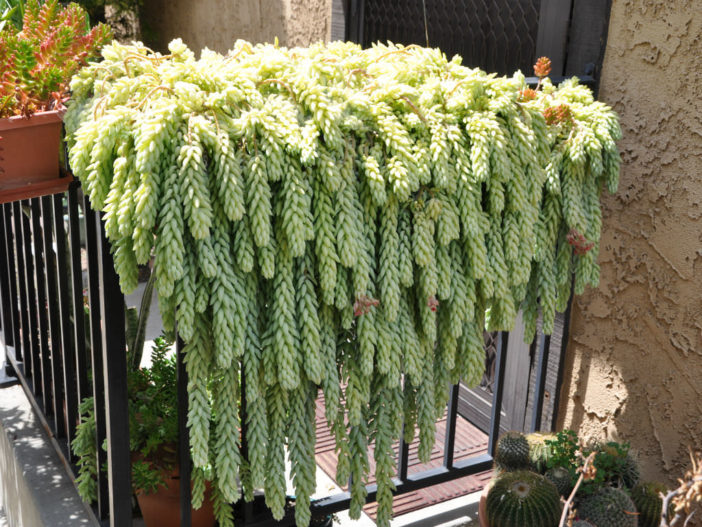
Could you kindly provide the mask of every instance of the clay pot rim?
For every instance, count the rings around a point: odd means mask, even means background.
[[[58,122],[62,122],[66,109],[60,110],[50,110],[37,112],[28,117],[20,115],[2,118],[0,120],[0,132],[12,130],[24,127],[28,127],[41,125]]]

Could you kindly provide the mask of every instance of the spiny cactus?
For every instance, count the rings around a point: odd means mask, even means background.
[[[573,487],[573,479],[570,471],[562,467],[554,467],[546,471],[545,477],[555,485],[560,495],[566,497],[569,495]]]
[[[548,467],[547,464],[552,455],[552,447],[546,441],[557,441],[557,434],[549,433],[534,432],[536,433],[527,434],[526,437],[530,447],[530,457],[533,470],[541,474],[545,473]]]
[[[525,471],[506,472],[496,479],[487,496],[487,512],[488,522],[491,527],[554,527],[558,522],[561,510],[560,498],[554,485],[541,475],[524,470]]]
[[[649,482],[647,483],[642,483],[633,488],[631,493],[631,497],[639,513],[639,527],[657,527],[660,525],[663,502],[661,495],[667,493],[667,489],[663,484],[656,482]]]
[[[526,470],[530,468],[530,449],[529,444],[525,436],[519,432],[506,432],[498,441],[495,456],[495,463],[498,469],[506,471]]]
[[[640,477],[640,471],[638,463],[630,451],[624,459],[620,469],[620,473],[619,475],[623,484],[630,489],[634,488],[639,483]]]
[[[598,527],[638,527],[638,516],[636,507],[627,493],[620,489],[611,487],[603,487],[595,493],[583,499],[578,506],[577,511],[577,518],[586,520],[594,524]]]

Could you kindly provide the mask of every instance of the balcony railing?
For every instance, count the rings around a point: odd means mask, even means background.
[[[70,448],[79,420],[79,403],[87,397],[93,396],[97,429],[96,446],[98,457],[97,502],[93,508],[96,517],[107,525],[125,527],[132,525],[132,497],[130,460],[124,301],[100,217],[83,196],[78,182],[73,182],[65,193],[0,205],[0,321],[10,367],[22,385],[69,474],[76,476],[76,462]],[[487,452],[456,460],[454,455],[458,414],[459,386],[451,387],[447,411],[443,458],[441,466],[414,473],[408,472],[410,448],[403,440],[398,446],[396,494],[401,494],[488,470],[492,467],[492,455],[500,430],[509,334],[497,335],[496,356],[493,361],[492,404]],[[180,482],[182,527],[190,527],[190,460],[187,433],[187,379],[183,362],[182,343],[177,339]],[[533,396],[532,429],[539,428],[544,397],[546,366],[550,344],[547,337],[540,336],[536,378]],[[242,502],[236,509],[247,526],[294,525],[294,513],[277,522],[266,513]],[[313,502],[313,513],[322,516],[347,509],[351,498],[346,491]],[[375,499],[375,485],[368,485],[368,502]],[[243,400],[241,422],[245,423],[246,404]]]

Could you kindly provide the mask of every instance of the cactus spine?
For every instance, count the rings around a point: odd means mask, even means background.
[[[634,503],[639,513],[639,527],[657,527],[660,525],[663,503],[661,493],[665,494],[667,490],[663,484],[656,482],[650,482],[637,485],[632,491],[631,496]]]
[[[557,440],[556,434],[548,433],[541,433],[537,432],[526,435],[530,448],[530,457],[533,470],[541,474],[546,473],[548,462],[552,455],[552,447],[545,442],[548,440]]]
[[[528,470],[531,464],[529,443],[524,435],[518,432],[507,432],[498,440],[495,456],[495,463],[498,469],[509,472],[519,470]]]
[[[573,487],[571,473],[565,468],[558,466],[545,471],[545,477],[555,485],[560,495],[566,497],[569,495]]]
[[[505,472],[496,479],[487,496],[487,512],[488,522],[491,527],[552,527],[557,525],[561,509],[560,498],[554,485],[541,475],[527,471]]]
[[[598,527],[638,527],[638,516],[636,507],[629,496],[623,490],[611,487],[603,487],[602,489],[582,500],[577,509],[577,515],[579,519],[586,520],[594,524]]]

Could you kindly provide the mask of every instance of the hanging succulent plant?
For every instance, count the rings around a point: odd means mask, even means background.
[[[205,467],[211,467],[220,525],[230,525],[226,502],[239,496],[237,473],[248,500],[261,485],[275,517],[284,514],[286,444],[296,488],[297,525],[309,524],[308,497],[314,490],[315,399],[321,387],[339,455],[338,478],[346,482],[351,475],[351,516],[357,518],[365,501],[369,443],[374,439],[379,525],[389,525],[394,471],[393,444],[404,426],[408,440],[418,427],[420,459],[428,460],[434,440],[435,422],[451,382],[477,383],[484,371],[483,329],[510,329],[521,306],[531,340],[540,309],[545,332],[552,331],[556,309],[565,309],[574,273],[576,293],[598,282],[597,257],[601,226],[600,193],[603,186],[616,190],[619,168],[617,116],[574,79],[556,88],[545,78],[528,98],[523,74],[499,78],[448,60],[438,49],[378,45],[364,51],[354,44],[335,43],[292,49],[238,42],[227,57],[206,50],[199,61],[181,41],[173,41],[167,57],[138,46],[107,45],[101,63],[84,69],[72,80],[73,100],[67,116],[72,167],[97,210],[104,211],[105,225],[124,292],[137,285],[137,266],[155,254],[156,284],[165,325],[177,328],[186,343],[191,451],[195,467],[193,499],[201,502]],[[246,397],[248,457],[242,458],[237,441],[237,401]],[[589,249],[576,252],[568,238],[573,229],[585,239]],[[206,387],[215,379],[225,379],[210,401]],[[235,380],[239,373],[245,377],[245,391]]]

